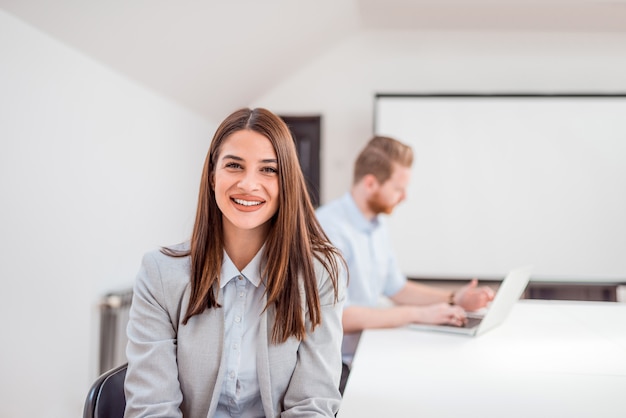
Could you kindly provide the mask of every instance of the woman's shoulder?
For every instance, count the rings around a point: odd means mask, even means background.
[[[188,283],[190,269],[189,242],[171,246],[154,249],[145,253],[142,261],[142,265],[149,277],[159,277],[163,284],[184,284]]]
[[[346,276],[346,270],[342,260],[339,255],[333,252],[321,252],[317,251],[315,257],[313,257],[313,261],[314,269],[318,285],[318,289],[328,285],[332,282],[330,269],[336,268],[337,279],[340,285],[345,282]]]
[[[144,258],[148,258],[156,260],[160,262],[165,262],[168,260],[184,259],[188,259],[189,252],[190,246],[189,242],[184,242],[178,244],[160,247],[148,251],[144,254]]]

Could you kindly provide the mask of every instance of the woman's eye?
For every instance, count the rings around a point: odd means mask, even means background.
[[[238,163],[234,162],[230,162],[225,165],[226,168],[232,168],[236,169],[241,168],[241,165]]]
[[[265,167],[261,170],[264,172],[274,174],[278,173],[278,172],[277,168],[271,167]]]

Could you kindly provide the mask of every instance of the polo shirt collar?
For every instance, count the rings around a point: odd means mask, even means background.
[[[351,194],[349,192],[344,195],[343,200],[343,204],[347,211],[350,219],[354,226],[358,229],[363,231],[368,232],[375,230],[380,224],[379,215],[375,216],[372,220],[368,220],[363,214],[358,207]]]

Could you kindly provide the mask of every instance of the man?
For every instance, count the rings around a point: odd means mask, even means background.
[[[494,292],[488,287],[478,287],[475,279],[456,291],[449,291],[409,281],[400,269],[391,248],[389,236],[384,217],[378,216],[391,214],[394,208],[405,199],[413,160],[413,152],[409,146],[389,137],[373,137],[358,156],[354,168],[353,184],[349,193],[319,208],[316,213],[321,225],[332,242],[342,253],[348,265],[349,277],[347,296],[342,318],[344,333],[342,352],[344,363],[341,391],[345,382],[360,333],[363,329],[396,327],[414,323],[447,324],[462,325],[466,320],[465,311],[472,311],[483,307],[494,298]],[[380,307],[380,296],[387,296],[393,303],[391,307]]]

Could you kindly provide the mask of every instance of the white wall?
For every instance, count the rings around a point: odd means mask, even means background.
[[[180,242],[188,236],[192,227],[201,168],[215,125],[144,89],[0,11],[0,276],[3,288],[0,309],[3,336],[0,351],[0,417],[80,417],[86,393],[97,372],[97,301],[105,292],[131,286],[143,252],[159,246]]]
[[[603,93],[626,92],[626,34],[602,34],[463,32],[453,33],[387,31],[372,31],[359,34],[345,41],[255,102],[256,106],[265,106],[279,113],[300,114],[321,114],[323,118],[321,200],[325,202],[342,194],[350,186],[352,165],[358,151],[371,136],[373,131],[373,106],[375,93],[483,93],[500,92],[563,93],[580,92]]]
[[[262,105],[281,113],[321,114],[323,118],[321,199],[323,203],[344,193],[350,187],[353,163],[357,153],[373,133],[373,107],[375,93],[515,93],[622,93],[626,92],[626,34],[506,33],[443,33],[387,31],[372,31],[357,35],[343,43],[257,101],[257,105]],[[607,248],[598,246],[595,261],[600,264],[604,252],[626,252],[626,248]],[[461,272],[463,265],[455,265],[451,256],[448,272],[465,277],[473,272]],[[414,206],[429,202],[415,202],[420,196],[412,196],[409,188],[409,198]],[[399,259],[401,265],[416,265],[408,260]],[[419,155],[418,159],[427,159],[428,155]],[[505,266],[500,273],[506,273]],[[626,270],[620,276],[626,277]],[[568,224],[577,220],[569,219]]]

